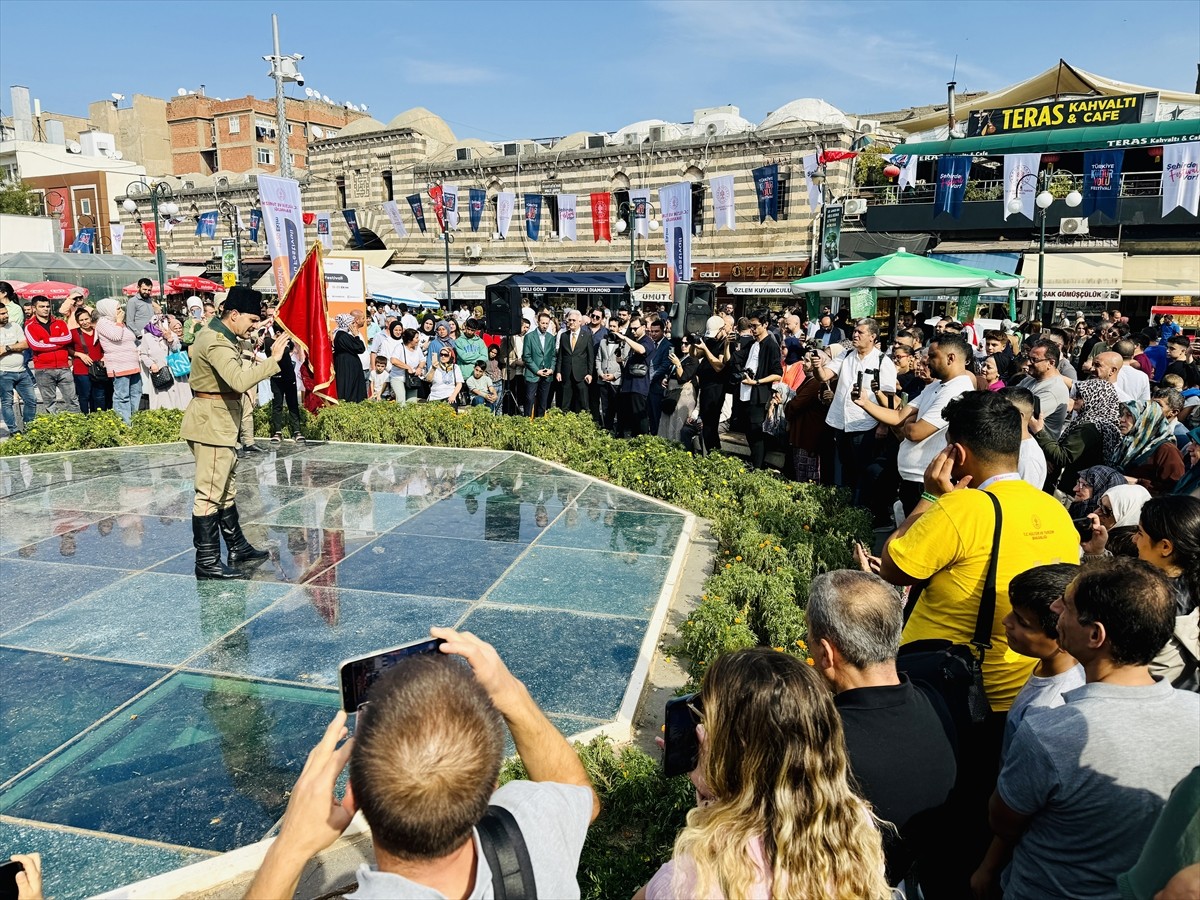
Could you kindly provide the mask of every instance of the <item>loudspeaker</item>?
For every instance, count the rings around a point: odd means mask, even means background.
[[[516,334],[520,334],[522,317],[521,291],[518,285],[502,282],[485,287],[485,330],[488,334],[504,336]]]
[[[676,284],[674,302],[671,309],[671,333],[673,337],[682,337],[690,333],[703,335],[707,321],[713,314],[716,286],[710,283],[694,282]]]

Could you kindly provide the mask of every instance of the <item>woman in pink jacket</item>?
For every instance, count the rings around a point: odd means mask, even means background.
[[[106,298],[96,304],[97,319],[95,329],[102,347],[106,370],[113,383],[113,407],[126,424],[130,423],[132,415],[139,407],[142,394],[142,382],[137,343],[134,334],[125,324],[125,312],[116,299]]]

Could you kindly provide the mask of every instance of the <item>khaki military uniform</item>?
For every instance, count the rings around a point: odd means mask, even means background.
[[[181,429],[181,436],[188,444],[196,459],[194,516],[206,517],[233,505],[235,501],[236,444],[243,413],[243,394],[260,381],[270,377],[279,371],[278,363],[269,359],[251,368],[243,368],[239,340],[217,317],[208,326],[199,330],[192,348],[192,361],[189,382],[194,395],[186,410]]]

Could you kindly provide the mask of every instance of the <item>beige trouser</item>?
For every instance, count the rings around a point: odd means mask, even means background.
[[[237,459],[235,448],[205,444],[188,440],[188,445],[196,460],[193,515],[199,517],[207,517],[233,505],[236,497],[236,483],[235,479]]]

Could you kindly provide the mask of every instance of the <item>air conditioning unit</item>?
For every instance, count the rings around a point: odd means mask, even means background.
[[[1060,235],[1085,235],[1089,233],[1089,226],[1088,219],[1083,217],[1065,217],[1060,221],[1059,232]]]
[[[628,132],[624,134],[623,143],[624,146],[637,146],[640,142],[639,136],[633,132]]]
[[[483,253],[483,247],[479,244],[467,244],[464,249],[464,256],[468,259],[478,259],[482,257]]]
[[[845,201],[844,206],[844,214],[847,216],[861,216],[867,211],[867,200],[863,198],[850,198]]]
[[[606,137],[603,135],[588,135],[586,147],[588,150],[603,149],[606,145]]]
[[[215,184],[216,187],[228,187],[230,183],[228,177],[223,176],[216,179]]]
[[[472,148],[456,148],[456,161],[468,161],[472,160],[473,156]]]
[[[518,156],[520,151],[519,143],[505,143],[503,149],[503,156]]]
[[[662,126],[652,126],[649,131],[649,135],[651,143],[659,143],[669,139],[666,128]]]
[[[195,183],[191,181],[184,181],[182,186],[184,190],[191,190],[195,189]]]
[[[878,120],[862,119],[856,120],[856,132],[861,135],[874,133],[879,130],[881,124]]]

